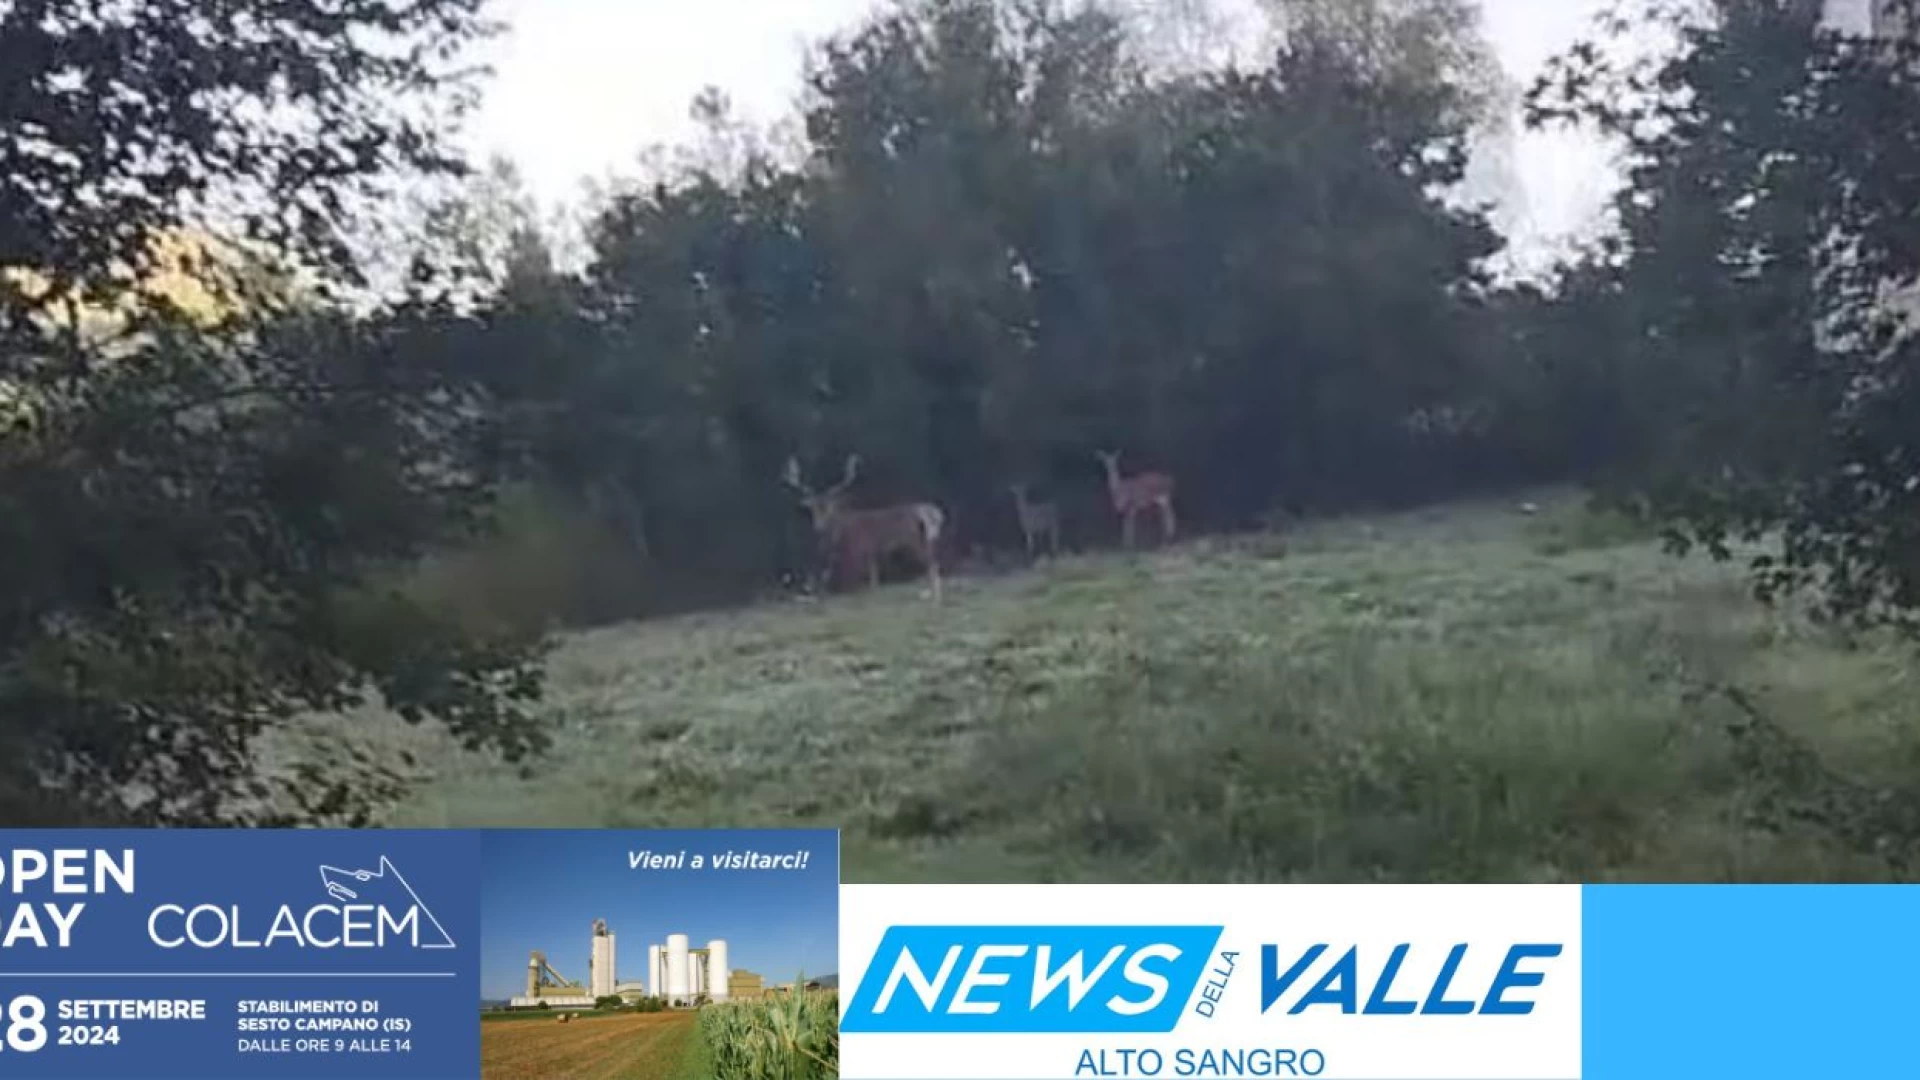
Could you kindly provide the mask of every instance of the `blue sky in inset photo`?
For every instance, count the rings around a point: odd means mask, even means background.
[[[838,973],[838,834],[832,830],[596,831],[492,830],[483,836],[481,981],[483,999],[504,999],[524,992],[529,952],[539,949],[562,977],[586,983],[593,920],[606,919],[616,941],[616,976],[621,983],[644,981],[648,945],[664,944],[669,934],[685,934],[696,949],[715,939],[727,941],[730,967],[755,972],[771,984]],[[788,855],[804,850],[810,853],[804,870],[693,869],[693,857],[737,852]],[[683,869],[630,869],[629,852],[686,855]]]

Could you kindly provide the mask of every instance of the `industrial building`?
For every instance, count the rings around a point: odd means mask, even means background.
[[[723,940],[710,941],[704,949],[691,948],[686,934],[668,935],[664,945],[649,945],[646,985],[649,995],[667,1000],[671,1004],[690,1003],[703,996],[715,1002],[723,1002],[732,998],[731,969],[729,963],[727,943]]]
[[[595,919],[592,926],[587,980],[584,984],[567,979],[553,968],[542,951],[533,951],[530,956],[524,995],[509,999],[508,1008],[592,1008],[597,1000],[614,995],[630,1000],[645,997],[657,997],[674,1006],[694,1005],[703,997],[712,1002],[726,1002],[737,997],[756,998],[765,994],[762,978],[754,972],[731,970],[727,941],[714,939],[703,948],[693,948],[686,934],[669,934],[664,944],[648,945],[646,978],[641,982],[618,981],[616,939],[605,919]]]
[[[586,986],[567,979],[550,966],[544,953],[536,950],[531,953],[527,973],[525,995],[509,999],[508,1008],[527,1008],[538,1007],[543,1003],[552,1008],[592,1008],[594,999]]]
[[[592,995],[597,998],[615,994],[615,939],[608,929],[606,919],[595,919],[593,926],[592,948],[589,967],[589,983]]]

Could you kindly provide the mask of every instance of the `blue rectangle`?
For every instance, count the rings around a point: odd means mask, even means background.
[[[1774,1078],[1910,1076],[1920,1074],[1913,1049],[1920,1018],[1914,979],[1920,968],[1920,886],[1590,886],[1583,889],[1583,1075],[1586,1080],[1649,1080],[1727,1076],[1750,1080]]]
[[[479,1073],[477,986],[479,834],[467,832],[393,831],[72,831],[7,831],[0,855],[0,1074],[9,1077],[237,1080],[340,1077],[467,1080]]]

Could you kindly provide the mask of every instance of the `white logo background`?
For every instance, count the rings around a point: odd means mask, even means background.
[[[1173,1033],[1140,1035],[1080,1034],[951,1035],[843,1033],[840,1075],[847,1080],[1073,1080],[1083,1051],[1106,1049],[1108,1069],[1118,1068],[1117,1049],[1155,1049],[1164,1056],[1160,1077],[1211,1075],[1180,1070],[1177,1050],[1317,1049],[1326,1056],[1322,1077],[1332,1080],[1579,1080],[1581,1065],[1580,886],[1161,886],[919,886],[847,885],[840,897],[841,1009],[852,1000],[887,929],[895,925],[1222,925],[1218,951],[1238,950],[1237,965],[1212,1021],[1194,1014],[1191,1000]],[[1564,945],[1560,957],[1523,961],[1519,971],[1546,973],[1543,984],[1512,989],[1507,1000],[1536,1002],[1531,1015],[1397,1016],[1342,1015],[1337,1006],[1315,1006],[1294,1017],[1285,1011],[1352,946],[1359,946],[1357,1002],[1363,1007],[1395,945],[1413,946],[1393,984],[1392,999],[1423,1001],[1455,944],[1470,946],[1449,987],[1448,999],[1482,999],[1514,943]],[[1317,942],[1330,946],[1265,1016],[1260,1013],[1262,944],[1278,944],[1281,973]]]

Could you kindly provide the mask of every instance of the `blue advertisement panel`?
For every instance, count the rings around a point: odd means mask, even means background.
[[[0,1077],[54,1080],[315,1080],[319,1078],[457,1080],[595,1076],[679,1080],[710,1074],[757,1041],[783,1038],[835,1076],[838,838],[834,831],[71,831],[0,831]]]
[[[0,1075],[72,1078],[188,1078],[473,1077],[479,1071],[478,1016],[472,993],[478,977],[479,906],[475,892],[482,843],[478,834],[430,832],[164,832],[10,832],[0,878],[6,910],[0,952]]]

